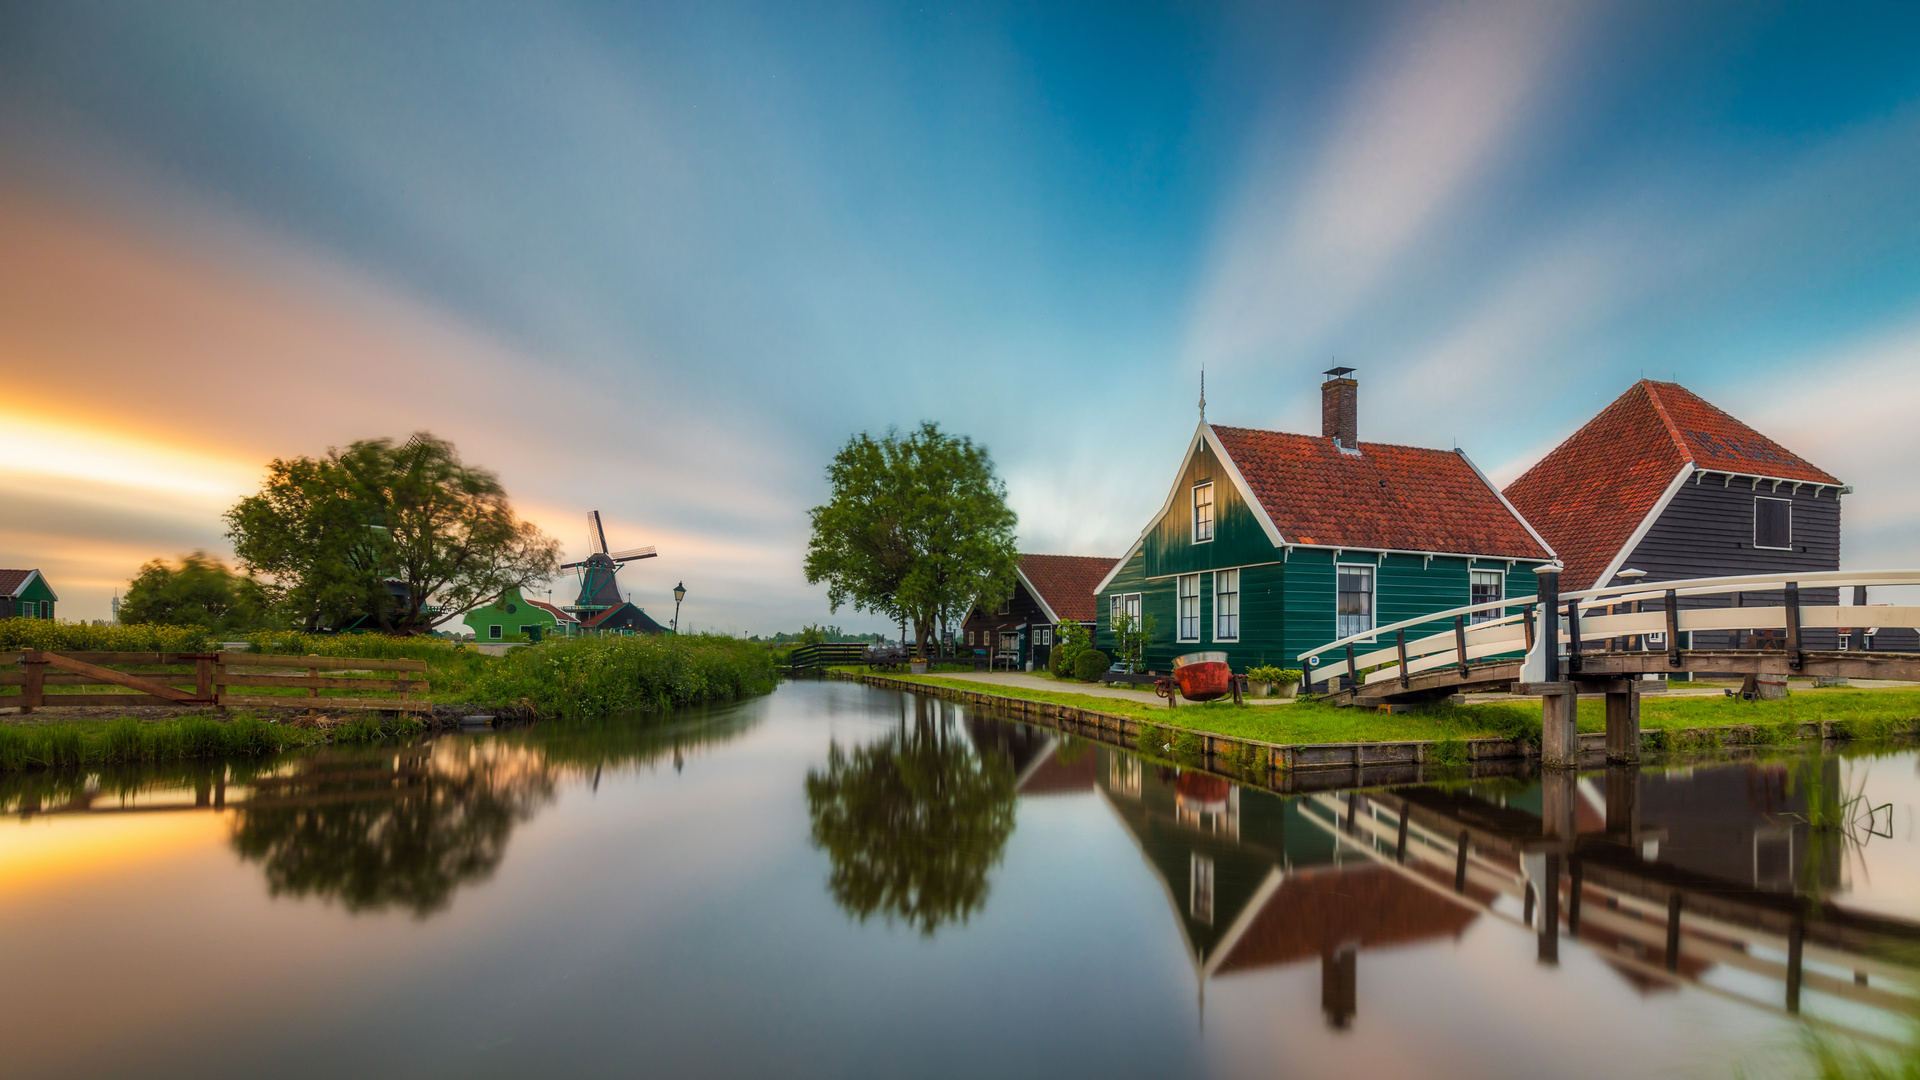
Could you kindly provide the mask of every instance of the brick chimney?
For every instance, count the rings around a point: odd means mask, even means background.
[[[1323,373],[1328,377],[1322,386],[1323,401],[1322,410],[1323,437],[1333,438],[1341,447],[1357,450],[1357,380],[1350,377],[1354,369],[1349,367],[1335,367]]]

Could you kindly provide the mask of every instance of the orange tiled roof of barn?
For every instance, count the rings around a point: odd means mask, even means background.
[[[1210,428],[1286,542],[1309,545],[1542,559],[1551,556],[1461,453],[1362,441],[1358,454],[1343,452],[1330,438],[1214,425]]]
[[[1700,470],[1762,476],[1836,486],[1842,482],[1677,384],[1642,379],[1505,489],[1506,496],[1553,546],[1566,565],[1561,586],[1575,590],[1591,586],[1651,512],[1685,463]]]
[[[1094,591],[1117,560],[1109,557],[1094,557],[1023,554],[1019,557],[1019,571],[1062,621],[1093,622],[1096,616]]]

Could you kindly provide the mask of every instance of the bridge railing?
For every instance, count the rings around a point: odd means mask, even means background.
[[[1584,640],[1709,631],[1787,629],[1790,615],[1786,604],[1732,607],[1678,607],[1679,599],[1747,592],[1920,585],[1920,569],[1741,575],[1632,584],[1563,592],[1556,617],[1565,613],[1570,602],[1580,614],[1578,634]],[[1373,667],[1363,684],[1372,685],[1441,668],[1529,650],[1535,641],[1539,597],[1532,595],[1449,608],[1355,634],[1298,654],[1310,683],[1324,682]],[[1920,606],[1796,605],[1798,628],[1839,628],[1859,625],[1869,617],[1875,627],[1920,627]],[[1456,625],[1441,632],[1407,639],[1406,632],[1450,620]],[[1547,620],[1560,643],[1568,643],[1574,635],[1557,617]],[[1317,663],[1317,658],[1335,654],[1332,663]],[[1677,648],[1677,641],[1669,637],[1666,648]],[[1474,623],[1474,615],[1493,616]],[[1636,610],[1616,613],[1622,605]]]

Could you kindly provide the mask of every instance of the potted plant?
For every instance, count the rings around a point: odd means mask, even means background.
[[[1249,669],[1247,675],[1252,692],[1258,697],[1278,696],[1291,699],[1297,695],[1299,684],[1303,676],[1301,671],[1296,669],[1283,669],[1271,666],[1262,666]]]
[[[928,671],[928,661],[924,658],[916,657],[911,660],[910,667],[911,673],[917,675],[925,675]]]

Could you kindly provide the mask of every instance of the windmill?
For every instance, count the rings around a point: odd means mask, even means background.
[[[598,614],[626,603],[616,585],[616,575],[621,566],[629,562],[658,556],[653,545],[614,552],[609,551],[599,511],[594,510],[587,515],[590,554],[584,560],[563,564],[560,569],[578,569],[581,588],[575,603],[561,609],[575,615],[584,624]]]

